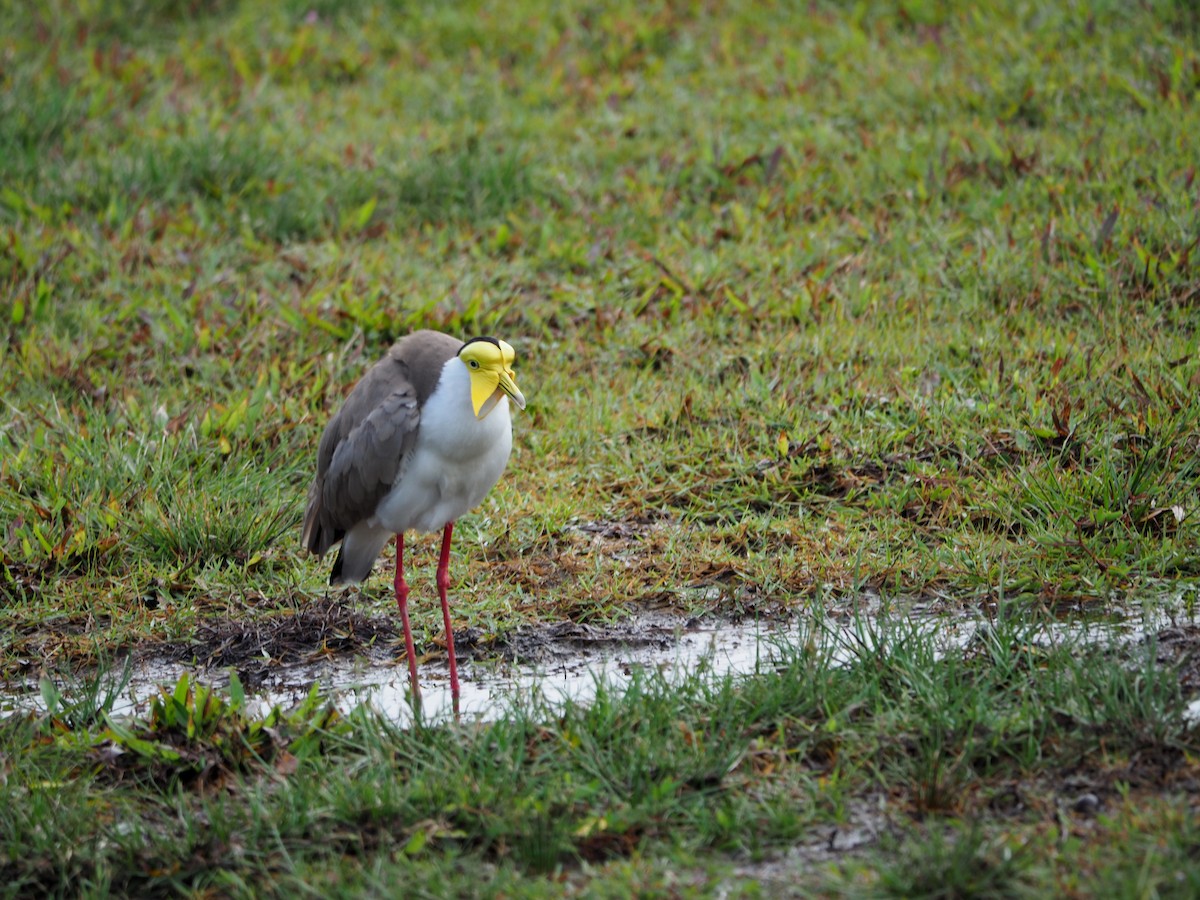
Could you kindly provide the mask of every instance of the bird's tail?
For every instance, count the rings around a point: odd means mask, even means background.
[[[361,582],[369,575],[376,560],[386,544],[393,536],[390,531],[361,523],[344,536],[331,572],[330,585],[351,584]]]

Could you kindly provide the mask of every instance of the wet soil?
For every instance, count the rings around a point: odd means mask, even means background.
[[[741,675],[771,670],[779,642],[795,643],[806,635],[803,619],[778,617],[755,621],[645,610],[614,622],[561,622],[521,626],[499,635],[468,627],[455,632],[461,672],[463,719],[493,719],[533,692],[554,701],[589,701],[600,683],[619,688],[640,668],[654,667],[671,677],[685,677],[703,668],[715,675]],[[145,648],[136,657],[127,701],[116,713],[136,712],[164,685],[173,684],[184,672],[221,687],[233,670],[264,709],[277,703],[285,707],[302,700],[315,682],[340,710],[367,703],[402,725],[412,721],[413,712],[398,620],[389,614],[365,615],[352,595],[328,597],[293,611],[276,612],[256,622],[217,621],[200,624],[191,640]],[[989,817],[1015,823],[1053,822],[1056,828],[1085,840],[1103,826],[1103,817],[1130,797],[1158,795],[1167,790],[1200,797],[1200,784],[1182,749],[1150,740],[1125,758],[1082,758],[1076,766],[988,787],[970,802],[986,804]],[[884,795],[855,798],[840,826],[813,834],[786,853],[763,860],[745,860],[732,869],[732,882],[750,879],[786,897],[813,866],[873,851],[887,834],[900,835],[908,815]],[[1087,633],[1093,638],[1115,637],[1129,652],[1152,642],[1160,664],[1177,672],[1183,698],[1200,697],[1200,626],[1134,615]],[[433,721],[452,714],[444,645],[439,634],[418,647],[424,716]],[[909,615],[968,652],[989,626],[981,617],[931,609],[911,609]],[[834,613],[823,628],[851,635],[856,616],[839,622]],[[30,683],[23,704],[36,703],[37,685]],[[1069,633],[1081,626],[1066,622],[1048,631]],[[1200,723],[1200,699],[1191,716]]]
[[[257,686],[268,671],[276,667],[309,662],[338,655],[381,655],[400,636],[399,623],[390,617],[364,615],[343,598],[326,598],[303,607],[293,615],[275,616],[256,621],[224,621],[200,624],[193,640],[154,648],[153,657],[179,663],[190,662],[206,668],[234,668],[248,689]]]
[[[1181,691],[1185,697],[1200,694],[1200,626],[1188,624],[1174,624],[1157,631],[1153,636],[1157,646],[1157,659],[1160,664],[1175,668],[1179,679]]]
[[[772,643],[802,639],[803,619],[771,615],[758,620],[687,616],[670,610],[642,611],[612,622],[559,622],[523,625],[500,634],[469,627],[456,630],[456,644],[463,683],[465,707],[481,717],[496,716],[513,695],[534,692],[583,699],[590,695],[599,679],[621,684],[639,667],[693,672],[701,664],[714,673],[744,674],[760,670],[774,653]],[[366,614],[354,595],[332,595],[292,610],[277,611],[256,620],[203,621],[189,640],[134,648],[129,710],[186,672],[220,687],[235,671],[245,688],[269,704],[303,698],[315,681],[343,706],[369,699],[387,714],[405,718],[409,700],[407,670],[398,618],[387,613]],[[1129,644],[1154,640],[1160,663],[1177,668],[1184,697],[1200,696],[1200,626],[1159,621],[1152,625],[1135,618],[1107,629]],[[417,646],[426,711],[450,705],[444,637],[438,633]],[[987,626],[978,616],[917,607],[908,613],[950,644],[966,645]],[[857,615],[839,623],[833,611],[823,627],[851,632]],[[1200,700],[1193,714],[1200,722]],[[36,681],[24,686],[36,693]]]
[[[193,640],[160,645],[136,655],[140,662],[159,661],[194,665],[209,669],[234,669],[247,688],[257,687],[269,673],[284,667],[357,656],[379,664],[403,663],[403,640],[397,617],[363,614],[349,597],[327,597],[290,614],[253,621],[226,621],[200,624]],[[678,641],[680,633],[703,627],[699,619],[663,613],[640,613],[610,624],[563,622],[522,626],[496,635],[471,626],[455,630],[455,647],[460,664],[471,663],[548,667],[617,650],[667,651]],[[444,638],[438,634],[427,646],[416,645],[422,662],[446,660]],[[706,628],[721,627],[730,623],[709,621]]]

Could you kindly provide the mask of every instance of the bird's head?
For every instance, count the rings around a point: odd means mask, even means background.
[[[472,405],[477,419],[482,419],[495,407],[503,396],[507,395],[521,409],[525,408],[525,399],[515,383],[515,375],[511,367],[516,356],[512,345],[492,337],[478,337],[467,341],[459,351],[458,356],[467,368],[470,376]]]

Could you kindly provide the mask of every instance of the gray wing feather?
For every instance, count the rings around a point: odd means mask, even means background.
[[[419,423],[417,395],[407,376],[406,365],[386,356],[356,387],[341,410],[329,423],[319,445],[317,475],[310,488],[302,538],[303,546],[321,556],[358,523],[371,517],[398,477],[403,459],[414,443]]]
[[[380,404],[335,447],[322,489],[322,504],[331,518],[343,531],[373,515],[378,504],[395,483],[403,457],[411,445],[419,418],[415,396],[410,388],[391,394]]]

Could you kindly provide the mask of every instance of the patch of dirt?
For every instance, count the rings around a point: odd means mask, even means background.
[[[641,615],[603,626],[566,621],[545,625],[524,625],[500,635],[487,635],[478,629],[464,629],[461,633],[456,631],[456,650],[463,658],[486,659],[499,659],[505,662],[546,663],[577,658],[582,654],[598,653],[618,647],[665,649],[675,643],[679,629],[694,628],[699,622],[694,619],[683,620],[678,617]]]
[[[749,881],[764,889],[768,896],[805,897],[812,896],[810,886],[806,885],[805,878],[815,867],[842,862],[848,858],[861,857],[874,851],[884,835],[900,835],[900,830],[893,821],[896,814],[891,808],[889,798],[883,794],[871,793],[864,796],[851,798],[846,805],[843,821],[838,825],[812,829],[790,849],[761,859],[739,861],[726,883],[736,894],[739,883]]]
[[[327,597],[290,614],[277,615],[254,621],[226,621],[201,623],[192,641],[154,647],[153,657],[174,662],[195,663],[206,668],[234,668],[247,688],[259,685],[271,669],[350,655],[398,659],[403,654],[399,616],[368,616],[357,610],[351,599]],[[700,621],[670,614],[640,614],[614,623],[601,625],[565,621],[548,624],[524,625],[497,635],[472,626],[455,630],[455,644],[459,659],[540,665],[582,660],[618,648],[665,650],[675,643],[680,631],[695,628]],[[418,644],[418,654],[444,654],[444,639],[439,632],[424,648]]]
[[[1192,625],[1174,625],[1160,630],[1154,637],[1157,642],[1157,658],[1159,663],[1166,666],[1176,666],[1181,690],[1186,695],[1200,694],[1200,626]]]
[[[344,653],[368,654],[372,649],[390,644],[399,634],[399,619],[366,616],[342,599],[326,598],[306,606],[293,615],[276,616],[258,621],[227,621],[200,624],[193,641],[168,647],[164,654],[160,647],[155,655],[178,661],[194,661],[206,667],[234,667],[247,686],[257,685],[269,669],[275,666],[305,662]]]

